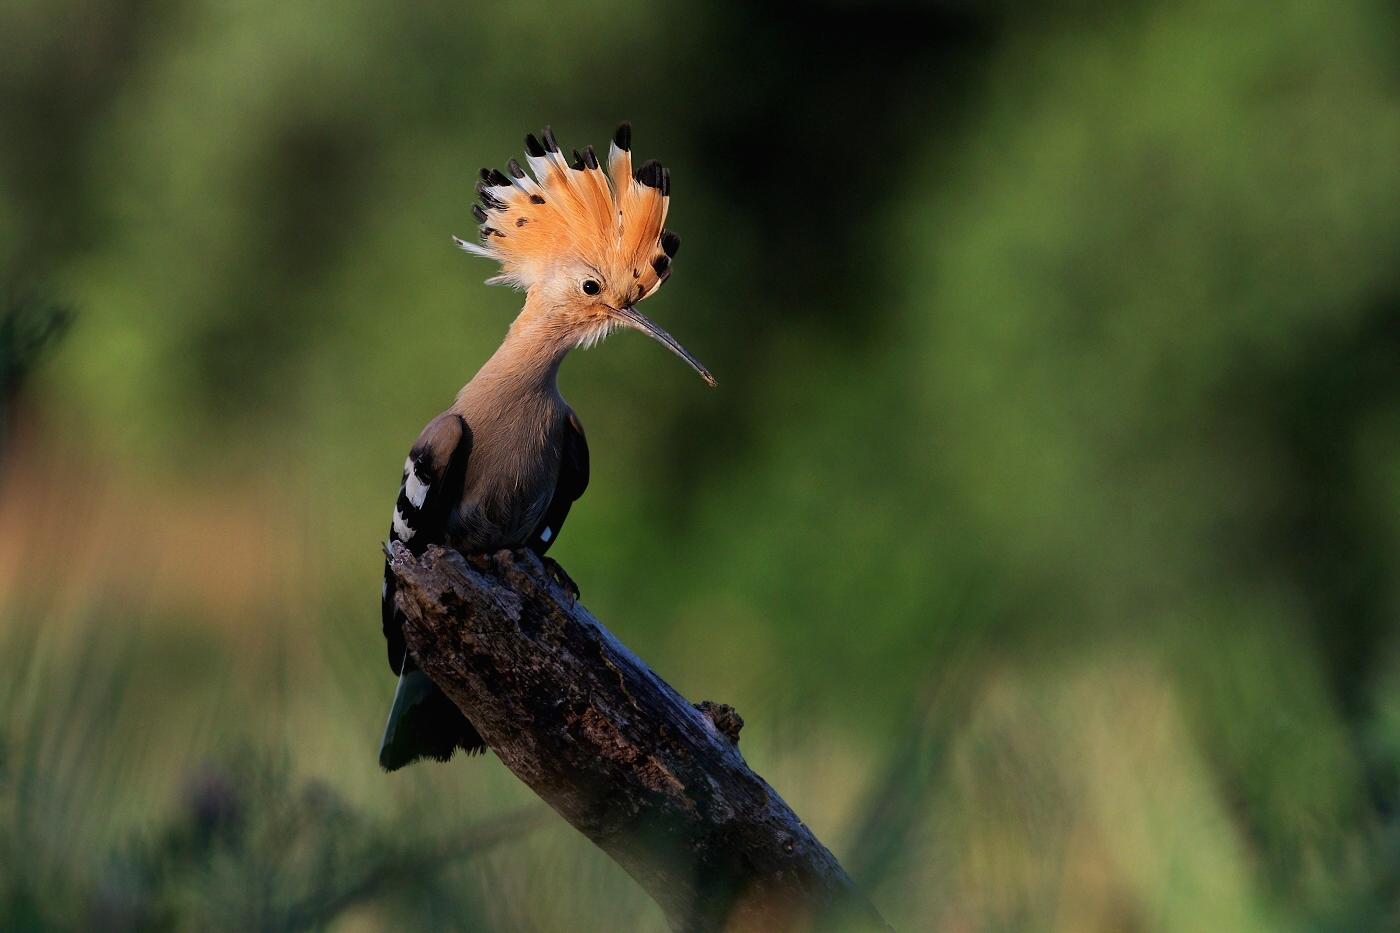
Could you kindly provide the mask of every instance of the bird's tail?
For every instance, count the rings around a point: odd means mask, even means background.
[[[459,747],[468,754],[483,752],[487,746],[475,729],[454,703],[416,666],[411,657],[405,657],[395,696],[383,737],[379,754],[379,763],[385,771],[395,771],[421,758],[447,762]]]

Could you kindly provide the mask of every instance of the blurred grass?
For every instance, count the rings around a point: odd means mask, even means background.
[[[56,295],[30,307],[82,309],[56,353],[12,397],[0,505],[0,722],[6,723],[0,877],[4,929],[660,929],[661,916],[614,866],[559,824],[366,896],[334,917],[291,909],[515,811],[531,798],[492,757],[382,776],[372,756],[391,691],[376,620],[378,550],[404,449],[496,346],[520,296],[478,284],[490,271],[450,245],[468,231],[475,170],[516,154],[522,134],[551,122],[566,146],[603,142],[618,119],[634,121],[637,152],[671,166],[684,255],[650,312],[719,374],[717,393],[635,334],[570,358],[561,380],[590,435],[594,479],[556,550],[592,609],[690,698],[733,702],[745,717],[744,753],[850,867],[898,930],[1396,929],[1400,725],[1395,626],[1400,460],[1399,26],[1392,5],[1367,2],[761,3],[202,3],[197,0],[10,0],[0,5],[0,272],[10,295]],[[200,790],[226,785],[245,822],[199,827]]]

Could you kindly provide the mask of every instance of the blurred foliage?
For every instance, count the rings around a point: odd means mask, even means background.
[[[0,446],[4,445],[13,416],[10,410],[16,396],[29,373],[41,362],[47,351],[57,343],[72,323],[75,311],[70,307],[32,292],[21,293],[13,290],[0,304]]]
[[[324,781],[296,775],[285,752],[236,746],[185,776],[182,791],[154,825],[122,831],[108,846],[93,846],[92,831],[108,798],[101,789],[102,778],[130,763],[130,751],[122,747],[121,710],[130,703],[140,646],[127,636],[94,630],[77,635],[77,644],[57,654],[42,649],[43,636],[33,628],[8,639],[3,657],[6,720],[0,746],[0,930],[261,931],[268,933],[320,930],[369,901],[389,901],[402,921],[447,929],[479,929],[484,912],[482,888],[453,876],[462,861],[529,835],[548,812],[541,803],[456,829],[372,818]]]
[[[518,155],[521,135],[550,122],[566,146],[603,142],[618,119],[634,121],[636,152],[672,168],[678,272],[647,308],[719,376],[718,392],[634,334],[569,359],[561,380],[590,433],[594,479],[556,550],[594,611],[691,698],[730,701],[746,716],[745,753],[866,884],[899,930],[1393,929],[1400,925],[1400,625],[1400,25],[1393,5],[1362,0],[823,2],[348,3],[172,0],[9,0],[0,6],[0,267],[13,282],[44,282],[84,312],[21,397],[49,454],[5,500],[69,504],[4,526],[2,614],[14,632],[64,633],[88,613],[135,640],[74,682],[96,697],[125,676],[142,684],[118,699],[39,703],[8,690],[5,716],[35,709],[45,740],[8,738],[6,783],[59,755],[68,781],[34,780],[4,818],[8,924],[75,923],[110,869],[116,904],[161,902],[193,924],[260,923],[433,847],[439,830],[515,811],[527,798],[495,762],[474,760],[387,777],[373,769],[373,746],[391,690],[376,624],[378,554],[404,449],[497,345],[520,296],[478,284],[490,270],[450,245],[470,229],[475,169]],[[478,860],[470,897],[368,895],[351,928],[655,929],[660,921],[619,872],[566,833],[544,834]],[[237,514],[287,545],[261,577],[262,537],[223,535],[184,594],[113,581],[135,550],[159,571],[184,545],[114,539],[99,513],[146,528],[226,528]],[[234,770],[247,819],[203,837],[180,783],[238,739],[259,750]],[[6,305],[4,372],[26,372],[66,316]],[[95,662],[85,638],[38,634],[12,653],[80,674]],[[56,540],[85,557],[54,584],[18,557],[62,517]],[[148,478],[52,489],[78,460],[94,475]],[[265,594],[248,610],[227,594]],[[92,851],[128,853],[102,868]]]
[[[163,827],[116,857],[101,879],[94,911],[101,929],[159,930],[296,931],[320,930],[368,900],[388,899],[403,919],[445,928],[480,928],[485,911],[482,891],[450,877],[456,862],[521,837],[542,821],[543,806],[501,817],[436,840],[393,824],[375,825],[323,781],[313,779],[294,785],[286,761],[267,760],[245,750],[224,767],[207,769],[192,783],[185,806]]]

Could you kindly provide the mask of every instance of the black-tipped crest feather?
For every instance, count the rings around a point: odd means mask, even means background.
[[[659,161],[653,159],[645,162],[634,173],[635,179],[640,183],[656,189],[661,189],[663,185],[663,170]]]
[[[476,187],[477,193],[479,198],[486,207],[495,210],[503,210],[507,206],[497,196],[492,193],[491,188],[484,183],[478,183]]]
[[[678,252],[681,241],[679,235],[669,230],[663,230],[660,239],[660,243],[664,252],[673,259]]]

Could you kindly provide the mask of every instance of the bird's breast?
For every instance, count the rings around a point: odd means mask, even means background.
[[[562,418],[538,417],[519,417],[484,423],[482,431],[473,426],[474,442],[461,500],[450,534],[453,546],[468,553],[483,553],[523,547],[529,541],[547,511],[557,483],[561,460]]]

